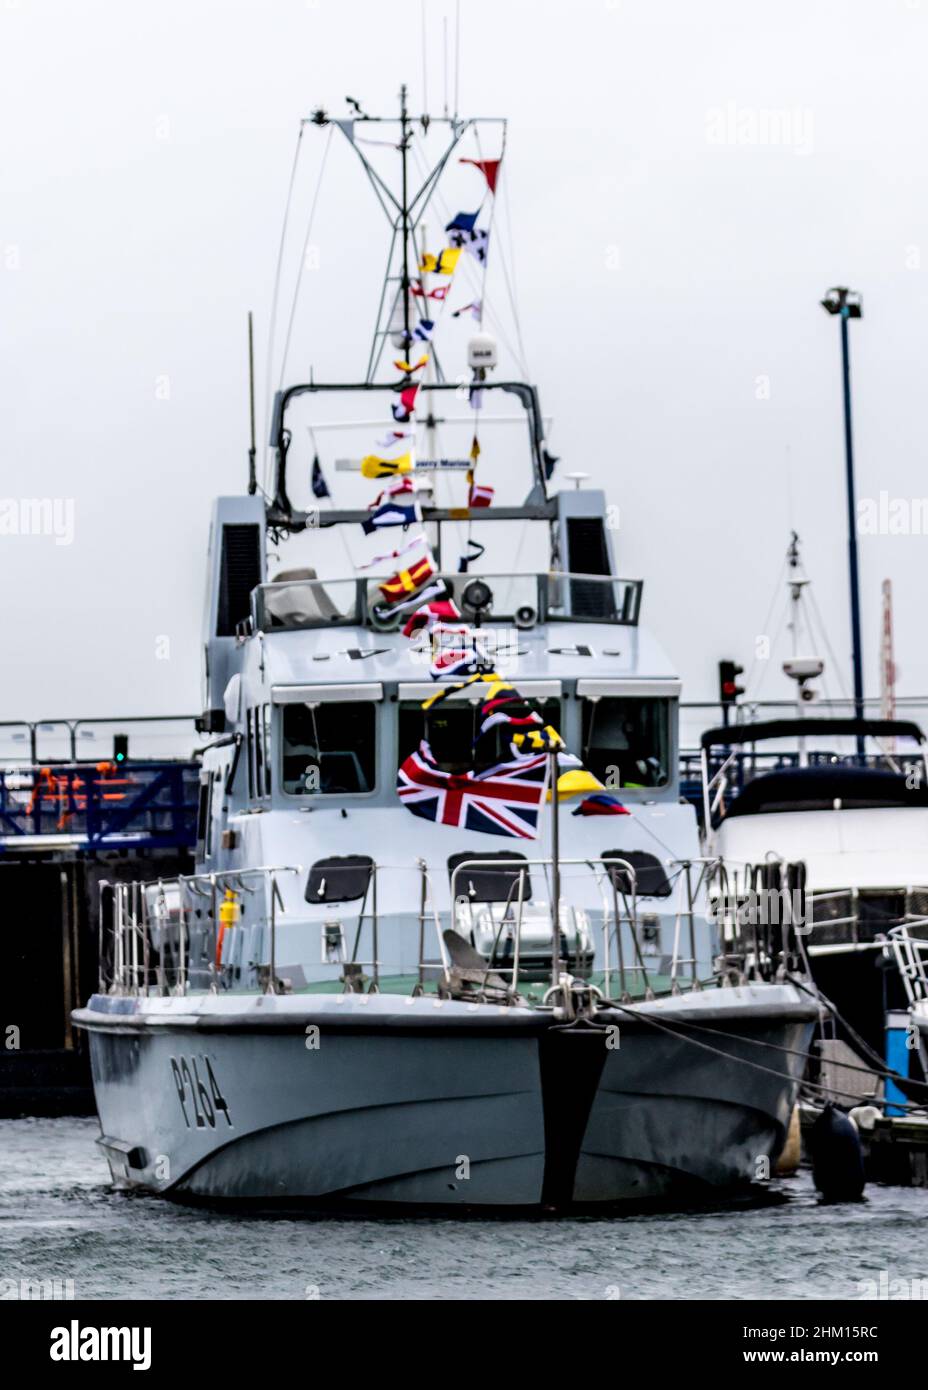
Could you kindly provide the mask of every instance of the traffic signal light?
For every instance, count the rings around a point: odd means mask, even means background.
[[[744,688],[737,684],[737,677],[743,673],[743,667],[730,660],[723,660],[718,663],[719,673],[719,699],[723,706],[734,704],[739,696],[744,694]]]
[[[114,734],[114,761],[118,764],[125,762],[128,756],[128,735],[121,733]]]

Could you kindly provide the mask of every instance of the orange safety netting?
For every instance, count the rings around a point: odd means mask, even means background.
[[[69,772],[55,773],[50,766],[39,768],[27,807],[27,814],[32,815],[38,806],[40,810],[43,803],[51,802],[60,808],[59,818],[56,827],[59,831],[64,830],[73,814],[86,811],[90,787],[98,790],[98,799],[105,802],[117,802],[125,799],[126,793],[115,788],[137,785],[136,778],[115,776],[118,770],[116,763],[102,762],[95,765],[96,776],[86,779]]]

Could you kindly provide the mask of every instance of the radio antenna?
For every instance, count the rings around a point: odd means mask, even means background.
[[[253,313],[248,311],[248,352],[250,427],[249,470],[248,493],[253,496],[257,490],[256,465],[255,393],[254,358],[253,333]]]

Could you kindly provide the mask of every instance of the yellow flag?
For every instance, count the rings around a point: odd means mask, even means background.
[[[429,359],[427,355],[423,355],[417,362],[412,363],[404,359],[399,359],[394,361],[394,366],[401,371],[410,374],[423,368],[427,365]]]
[[[585,794],[605,790],[604,784],[585,769],[571,769],[559,775],[557,782],[557,792],[558,800],[562,801],[578,794]],[[551,801],[551,794],[550,789],[547,794],[547,800]]]
[[[361,461],[361,472],[364,477],[373,479],[408,473],[413,471],[412,456],[410,451],[394,459],[387,459],[376,456],[365,456]]]
[[[437,256],[431,253],[424,253],[423,258],[419,265],[420,271],[434,274],[450,275],[454,272],[456,265],[462,253],[462,248],[445,248]]]

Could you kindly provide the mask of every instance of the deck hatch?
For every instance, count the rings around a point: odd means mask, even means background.
[[[670,897],[672,890],[666,872],[657,857],[645,851],[613,849],[604,851],[601,857],[606,865],[611,879],[618,891],[627,894],[631,893],[631,876],[623,864],[608,864],[610,860],[625,860],[636,872],[637,896],[658,897]]]
[[[525,901],[531,899],[531,883],[524,855],[509,851],[490,852],[474,850],[454,854],[448,858],[449,877],[453,877],[456,868],[471,861],[479,861],[479,867],[464,869],[458,873],[456,883],[458,894],[466,895],[471,903],[505,902],[512,894],[513,900],[518,896],[520,868],[524,874],[522,896]],[[487,864],[489,860],[498,861],[491,866]]]
[[[304,896],[307,902],[328,903],[353,901],[365,897],[373,870],[373,859],[363,854],[331,857],[319,860],[311,867]]]

